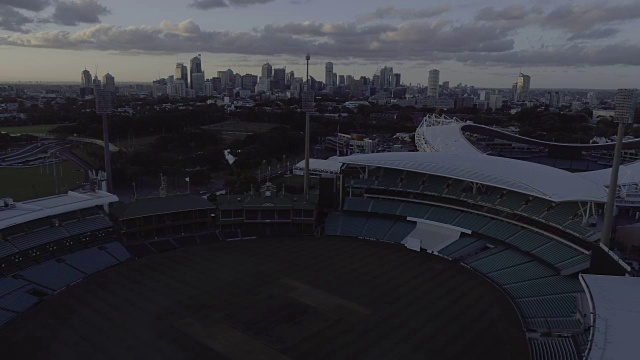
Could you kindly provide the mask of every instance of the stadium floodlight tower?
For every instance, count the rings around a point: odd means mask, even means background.
[[[314,111],[314,93],[310,90],[309,75],[309,66],[310,54],[306,53],[306,88],[302,95],[302,110],[306,113],[305,134],[305,160],[304,183],[304,195],[305,201],[308,201],[309,195],[309,176],[310,168],[309,170],[310,154],[310,112]]]
[[[637,101],[637,89],[618,89],[616,94],[615,105],[614,121],[618,123],[618,129],[615,146],[613,163],[611,170],[607,201],[605,208],[604,219],[601,242],[605,247],[610,247],[611,234],[613,226],[613,220],[615,203],[615,199],[617,194],[619,169],[621,158],[621,154],[623,138],[625,133],[626,125],[633,122],[634,118],[635,108]]]
[[[95,91],[96,109],[96,113],[102,115],[103,129],[104,161],[106,177],[106,191],[111,193],[113,191],[110,152],[110,147],[108,127],[108,115],[112,110],[112,92],[107,89],[96,88]]]

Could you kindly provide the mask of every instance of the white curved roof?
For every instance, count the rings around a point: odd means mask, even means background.
[[[101,206],[118,201],[118,196],[102,191],[70,191],[65,194],[53,196],[15,203],[15,207],[0,211],[0,230],[5,228],[18,224],[46,217],[96,206]]]
[[[563,170],[539,164],[506,158],[483,155],[453,154],[436,152],[430,153],[419,152],[402,153],[398,152],[357,155],[338,158],[341,163],[370,166],[379,166],[455,178],[489,185],[524,193],[558,202],[565,201],[584,201],[605,202],[607,193],[604,187],[580,176]]]
[[[622,360],[638,358],[637,333],[637,327],[640,322],[640,313],[637,308],[640,301],[640,278],[623,276],[612,276],[581,274],[581,282],[590,295],[590,304],[592,313],[594,313],[593,336],[588,359]]]
[[[619,169],[618,181],[618,185],[622,185],[640,183],[640,160],[626,165],[621,165]],[[611,174],[611,167],[606,169],[579,173],[580,176],[588,180],[599,184],[608,187]]]
[[[461,122],[452,122],[451,123],[437,126],[421,126],[417,131],[421,133],[424,140],[430,144],[436,151],[460,154],[482,154],[482,152],[467,140],[467,139],[462,132],[461,127],[465,124]]]

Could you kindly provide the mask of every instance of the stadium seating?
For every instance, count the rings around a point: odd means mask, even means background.
[[[544,236],[527,229],[523,229],[511,237],[506,241],[511,244],[526,252],[530,252],[543,246],[549,244],[552,240]]]
[[[92,248],[84,250],[72,254],[66,255],[62,257],[67,264],[87,274],[93,273],[114,265],[118,263],[118,260],[104,251],[102,251],[97,248]]]
[[[564,276],[553,276],[532,280],[504,286],[504,288],[514,299],[551,295],[565,294],[582,292],[583,289],[579,281],[575,278]]]
[[[342,224],[340,229],[341,235],[348,236],[357,237],[361,236],[361,234],[367,221],[366,217],[357,216],[348,214],[343,214]]]
[[[514,300],[517,306],[518,306],[522,317],[527,318],[549,318],[570,317],[575,315],[576,311],[576,296],[573,294],[566,294],[564,295],[558,295],[539,298],[523,299]]]
[[[433,193],[431,194],[442,195],[446,189],[445,187],[449,181],[447,178],[433,175],[428,175],[426,184],[422,188],[422,192]]]
[[[459,218],[454,221],[452,225],[456,226],[476,232],[483,228],[490,222],[491,222],[491,218],[484,216],[476,214],[470,213],[462,213]]]
[[[432,221],[444,224],[450,224],[454,222],[461,214],[461,212],[457,210],[446,208],[436,207],[431,210],[426,217],[426,219]]]
[[[16,279],[9,277],[5,277],[7,278],[0,278],[0,297],[13,291],[21,287],[28,285],[28,282],[25,281],[20,279]]]
[[[575,202],[570,202],[566,203],[561,203],[556,205],[551,211],[541,217],[548,221],[557,225],[563,225],[569,221],[573,216],[577,214],[580,210],[579,204]]]
[[[508,239],[522,229],[521,227],[512,224],[497,220],[493,220],[484,227],[477,232],[493,238],[504,241]]]
[[[570,338],[541,338],[539,339],[529,339],[531,354],[531,360],[577,360],[578,356],[575,348]]]
[[[33,295],[28,292],[36,287],[32,285],[27,286],[23,287],[1,297],[0,298],[0,308],[16,312],[23,312],[25,311],[39,301],[39,298]]]
[[[432,206],[414,203],[408,203],[406,202],[401,204],[397,214],[401,216],[417,218],[424,219],[433,207]]]
[[[416,226],[415,222],[405,221],[396,221],[396,222],[385,236],[384,241],[399,243],[403,241],[415,228]]]
[[[112,227],[113,225],[106,217],[100,216],[96,216],[84,219],[72,222],[66,222],[63,226],[71,236],[97,231],[103,229]]]
[[[117,242],[112,242],[114,243],[109,243],[102,246],[103,247],[113,256],[121,262],[123,262],[131,258],[131,254],[123,247],[121,243]]]
[[[538,256],[551,264],[555,265],[569,260],[577,257],[584,254],[579,251],[566,245],[560,243],[558,242],[552,241],[547,244],[531,252]]]
[[[361,235],[362,237],[370,239],[383,240],[385,235],[386,235],[395,223],[396,221],[382,218],[370,217],[367,222]]]
[[[507,192],[505,196],[500,200],[498,201],[497,206],[509,210],[514,211],[518,210],[523,207],[525,202],[529,199],[530,196],[525,194],[514,192]]]
[[[21,251],[29,249],[34,247],[65,238],[70,236],[64,228],[60,227],[54,227],[39,230],[19,236],[11,238],[9,242]]]
[[[449,256],[463,249],[472,245],[480,240],[474,237],[468,236],[461,236],[460,238],[441,249],[437,252],[445,256]]]
[[[327,218],[325,222],[325,234],[331,236],[335,236],[339,235],[340,221],[340,214],[336,213],[330,213]]]
[[[378,200],[374,200],[369,211],[373,213],[387,214],[396,215],[402,203],[396,201]]]
[[[504,249],[504,250],[478,260],[467,263],[473,268],[485,274],[532,261],[531,258],[514,250],[508,249]]]
[[[545,213],[547,209],[551,207],[553,203],[547,200],[539,198],[534,198],[531,202],[519,211],[531,217],[538,217]]]
[[[425,175],[419,173],[411,172],[407,172],[404,176],[404,181],[401,185],[401,188],[412,191],[419,191],[422,187],[423,180],[425,177]]]
[[[21,276],[35,283],[53,291],[57,291],[74,282],[81,280],[86,275],[64,264],[56,262],[56,260],[51,260],[18,273]]]
[[[19,251],[17,248],[10,243],[6,241],[2,242],[0,242],[0,258],[11,255]]]
[[[487,274],[492,280],[502,286],[526,281],[545,277],[557,275],[556,271],[544,265],[534,261],[492,272]]]
[[[18,315],[16,313],[0,309],[0,327],[16,316]]]
[[[350,197],[345,199],[345,204],[344,209],[348,211],[353,211],[368,212],[371,205],[372,200],[365,198],[358,198]]]

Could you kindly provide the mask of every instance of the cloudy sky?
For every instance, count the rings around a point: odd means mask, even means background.
[[[0,81],[32,80],[53,81],[79,81],[80,73],[85,67],[92,71],[97,67],[100,74],[109,71],[120,81],[148,81],[171,74],[177,60],[186,62],[197,53],[203,53],[203,66],[209,78],[218,70],[230,68],[237,72],[259,74],[259,66],[268,60],[275,67],[284,66],[302,76],[305,52],[311,52],[311,74],[322,80],[324,62],[333,60],[335,71],[341,74],[372,75],[376,69],[386,65],[401,73],[404,83],[426,83],[428,69],[441,69],[441,81],[491,87],[509,87],[520,70],[532,76],[532,87],[614,88],[640,87],[640,0],[527,0],[455,0],[443,1],[421,0],[55,0],[0,0]]]

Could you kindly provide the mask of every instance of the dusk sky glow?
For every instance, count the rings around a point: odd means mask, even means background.
[[[458,1],[404,0],[390,1],[285,0],[0,0],[0,81],[78,81],[83,68],[113,73],[117,81],[150,81],[172,74],[176,61],[186,62],[197,53],[203,54],[203,67],[207,77],[215,76],[216,71],[230,68],[236,72],[259,74],[261,64],[268,61],[275,67],[286,66],[301,76],[304,68],[304,53],[311,52],[311,74],[322,80],[325,61],[333,61],[336,73],[371,76],[376,69],[386,65],[401,73],[403,83],[426,83],[429,68],[439,68],[442,81],[461,82],[480,87],[510,87],[520,70],[532,76],[532,88],[554,87],[599,88],[637,87],[640,76],[640,1],[534,1],[462,0]]]

